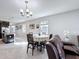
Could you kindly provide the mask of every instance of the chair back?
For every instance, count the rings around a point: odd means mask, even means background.
[[[46,44],[46,48],[48,56],[49,59],[59,59],[58,53],[56,47],[51,43],[47,42]]]
[[[27,39],[28,43],[30,43],[34,42],[33,38],[33,34],[27,34]]]
[[[58,36],[60,35],[55,35],[55,36],[52,41],[50,41],[56,48],[58,52],[59,58],[61,59],[65,59],[65,54],[63,48],[63,42],[62,42],[60,37]]]
[[[53,36],[53,34],[50,34],[49,37],[50,40]]]

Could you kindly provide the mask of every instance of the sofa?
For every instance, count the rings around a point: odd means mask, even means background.
[[[67,43],[61,41],[61,39],[57,34],[54,39],[53,37],[53,39],[46,43],[46,49],[48,54],[48,58],[51,59],[79,59],[79,49],[73,44],[69,43],[65,42]]]

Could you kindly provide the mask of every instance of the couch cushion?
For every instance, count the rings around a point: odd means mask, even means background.
[[[65,45],[64,48],[66,54],[77,55],[79,56],[79,49],[77,47],[73,46],[71,46]]]

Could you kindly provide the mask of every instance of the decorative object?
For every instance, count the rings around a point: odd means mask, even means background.
[[[25,16],[26,14],[27,17],[32,16],[32,12],[31,11],[28,7],[28,1],[26,0],[25,2],[26,6],[25,10],[21,9],[20,8],[20,12],[21,16]]]
[[[29,27],[31,29],[35,29],[35,24],[30,24]]]

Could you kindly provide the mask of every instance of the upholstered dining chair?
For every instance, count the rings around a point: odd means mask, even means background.
[[[27,52],[28,54],[28,49],[31,48],[32,50],[32,56],[34,51],[34,50],[37,44],[37,42],[35,42],[33,38],[33,34],[27,34],[27,39],[28,43],[27,48]],[[31,46],[30,47],[30,45],[31,45]]]

